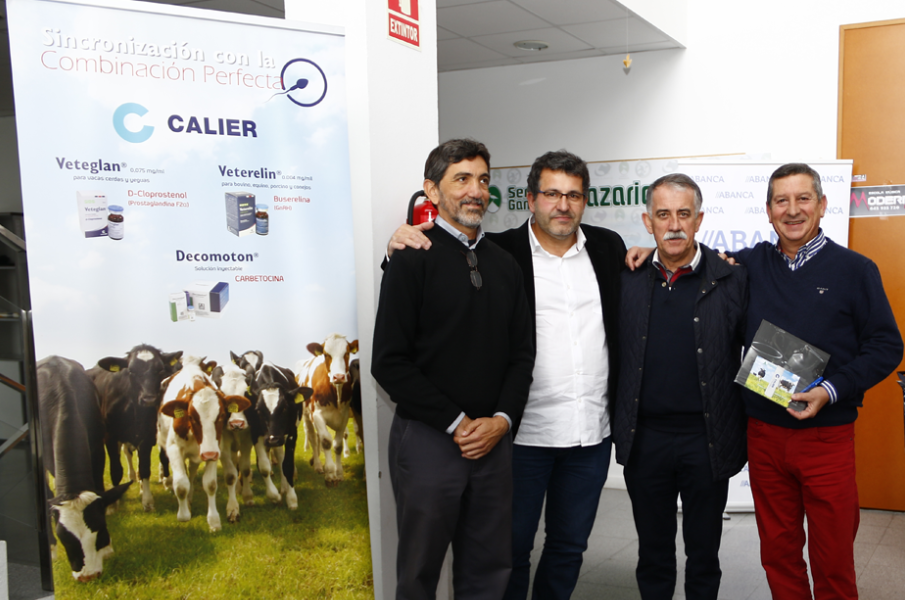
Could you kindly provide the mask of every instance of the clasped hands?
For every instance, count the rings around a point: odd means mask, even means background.
[[[501,416],[489,417],[474,419],[465,416],[456,428],[453,434],[453,441],[459,445],[463,458],[475,460],[481,458],[492,450],[499,441],[509,431],[509,425],[506,419]]]

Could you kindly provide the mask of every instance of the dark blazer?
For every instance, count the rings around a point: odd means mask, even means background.
[[[620,273],[624,268],[626,250],[623,240],[617,233],[604,228],[583,224],[581,228],[586,238],[586,249],[597,277],[601,300],[609,361],[608,406],[612,423],[619,370],[619,355],[618,310],[621,291]],[[531,220],[527,220],[522,226],[498,233],[487,233],[486,237],[513,255],[522,270],[524,283],[532,321],[532,333],[536,346],[536,303],[533,266],[528,228]]]
[[[720,481],[735,475],[746,463],[746,417],[740,386],[734,382],[741,363],[741,351],[744,340],[748,294],[747,272],[744,267],[727,265],[716,252],[701,244],[704,261],[700,292],[695,303],[694,330],[699,379],[713,480]],[[629,458],[637,427],[640,394],[644,376],[642,372],[647,344],[652,291],[658,280],[651,254],[643,266],[633,272],[626,270],[622,275],[622,305],[620,313],[622,371],[618,393],[612,403],[616,408],[613,435],[617,463],[625,465]]]

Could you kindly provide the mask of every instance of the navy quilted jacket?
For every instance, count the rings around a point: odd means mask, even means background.
[[[745,331],[748,294],[747,274],[744,267],[728,265],[712,250],[702,245],[705,274],[696,304],[694,323],[699,378],[714,481],[724,480],[739,472],[746,462],[746,417],[740,387],[734,380],[740,366]],[[624,270],[622,274],[622,291],[620,313],[620,346],[621,364],[615,411],[614,434],[617,462],[624,465],[628,460],[635,434],[646,347],[651,298],[656,272],[649,258],[644,266],[634,271]],[[657,373],[645,373],[655,378]]]

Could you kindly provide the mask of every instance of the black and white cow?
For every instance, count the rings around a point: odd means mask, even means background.
[[[221,435],[229,415],[247,410],[252,405],[244,395],[224,395],[214,384],[202,367],[203,358],[187,356],[182,369],[169,380],[161,405],[158,421],[158,443],[165,448],[173,475],[173,489],[178,501],[177,521],[184,522],[191,519],[191,509],[192,483],[201,463],[205,463],[202,485],[208,497],[207,521],[211,531],[220,531],[221,523],[215,500],[217,485],[217,462],[220,457],[220,445]]]
[[[355,359],[350,362],[349,371],[351,378],[352,394],[351,392],[350,408],[355,428],[355,449],[356,453],[362,453],[364,448],[362,416],[362,404],[360,374],[360,366],[359,359]],[[348,440],[348,431],[345,435],[344,457],[350,456],[350,450]]]
[[[312,464],[317,472],[325,473],[325,482],[328,487],[337,486],[344,478],[343,468],[341,460],[344,446],[344,434],[351,414],[350,406],[352,395],[352,378],[349,371],[350,355],[358,353],[358,339],[350,342],[341,334],[332,334],[326,338],[323,344],[315,343],[308,344],[307,349],[314,355],[306,360],[299,361],[296,366],[297,380],[300,385],[313,389],[313,394],[305,406],[304,415],[307,440],[313,449]],[[320,455],[322,449],[325,455],[324,466],[321,466]],[[332,436],[328,428],[334,430]]]
[[[162,381],[180,369],[181,351],[165,353],[150,345],[138,345],[131,350],[125,358],[109,357],[99,360],[97,365],[87,371],[97,389],[106,430],[105,444],[110,463],[110,474],[113,485],[119,484],[123,476],[123,469],[120,457],[121,448],[125,450],[130,480],[141,480],[141,497],[144,510],[150,512],[154,506],[149,484],[151,468],[151,450],[156,441],[157,412],[160,405],[160,387]],[[138,450],[138,475],[134,469],[131,454]]]
[[[81,583],[99,577],[103,569],[103,559],[114,553],[106,522],[106,508],[121,497],[132,481],[104,491],[103,477],[105,461],[104,450],[104,430],[97,390],[80,363],[57,356],[51,356],[37,363],[39,407],[42,430],[45,470],[54,477],[55,496],[49,502],[51,512],[56,523],[56,532],[67,554],[73,577]],[[51,532],[51,544],[56,543]],[[52,498],[47,486],[47,497]]]
[[[263,458],[281,466],[281,478],[280,493],[285,494],[287,506],[293,510],[299,505],[294,487],[295,467],[295,452],[302,406],[312,393],[310,388],[297,385],[291,370],[267,364],[262,367],[256,377],[253,389],[256,400],[255,408],[265,427],[264,445],[269,450],[270,458],[265,454]],[[259,453],[258,458],[260,467],[262,457]],[[265,476],[265,481],[270,479]]]
[[[256,375],[260,370],[264,363],[262,351],[250,350],[239,355],[231,351],[230,352],[231,361],[242,369],[250,369]]]

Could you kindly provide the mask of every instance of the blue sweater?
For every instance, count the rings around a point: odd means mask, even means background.
[[[877,267],[873,261],[828,239],[825,247],[799,269],[791,271],[773,244],[765,242],[732,254],[748,269],[750,286],[746,342],[749,348],[762,318],[831,354],[823,376],[836,390],[839,398],[835,404],[828,404],[812,419],[797,421],[784,408],[748,390],[743,390],[747,414],[769,424],[796,429],[847,424],[856,420],[866,390],[880,382],[899,366],[903,356],[903,343]]]

